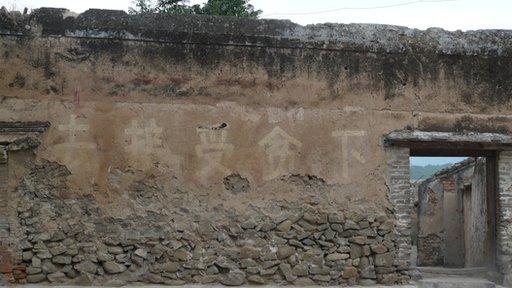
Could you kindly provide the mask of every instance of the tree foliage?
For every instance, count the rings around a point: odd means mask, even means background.
[[[156,3],[150,0],[135,0],[134,5],[136,6],[129,9],[130,14],[153,13],[189,14],[219,15],[224,16],[232,16],[248,18],[256,18],[261,14],[261,10],[256,10],[249,2],[249,0],[209,0],[203,5],[189,5],[189,0],[156,0]]]

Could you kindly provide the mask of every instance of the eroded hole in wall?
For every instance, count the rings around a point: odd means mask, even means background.
[[[250,183],[248,179],[243,177],[240,174],[236,173],[225,177],[223,182],[226,189],[228,191],[235,195],[240,194],[246,193],[249,191],[250,187]]]
[[[202,125],[198,127],[198,129],[205,130],[220,130],[224,129],[228,127],[228,124],[226,123],[221,123],[217,125]]]

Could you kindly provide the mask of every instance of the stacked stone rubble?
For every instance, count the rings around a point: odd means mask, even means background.
[[[83,234],[82,228],[62,227],[52,234],[34,229],[36,219],[30,216],[38,213],[36,204],[19,208],[19,216],[26,229],[34,232],[21,242],[22,260],[26,266],[27,282],[36,283],[45,281],[61,283],[75,279],[82,274],[88,275],[91,279],[124,273],[124,281],[141,281],[151,283],[177,284],[184,283],[209,283],[218,282],[228,285],[239,285],[249,282],[257,283],[330,284],[382,283],[390,284],[402,281],[394,265],[395,239],[392,233],[393,225],[386,217],[371,218],[360,215],[337,213],[328,214],[316,209],[303,213],[275,219],[252,219],[222,227],[213,227],[214,232],[206,239],[190,231],[180,231],[154,238],[135,237],[100,239],[90,238]]]
[[[63,183],[68,174],[66,169],[47,162],[45,169],[38,168],[23,179],[16,192],[18,197],[17,217],[20,231],[24,237],[18,244],[19,260],[18,267],[24,267],[17,282],[40,283],[44,282],[76,284],[124,284],[137,282],[175,285],[189,283],[220,283],[225,285],[262,284],[268,283],[305,285],[310,284],[328,285],[369,284],[381,283],[386,284],[404,283],[409,279],[400,273],[400,262],[396,262],[397,244],[393,214],[377,213],[373,211],[353,211],[306,199],[295,203],[283,203],[283,212],[276,215],[258,210],[245,213],[222,210],[196,212],[181,208],[191,222],[176,226],[175,218],[150,212],[144,217],[135,216],[127,219],[115,219],[104,216],[97,202],[91,197],[85,196],[70,200],[60,197],[56,191],[64,190]]]

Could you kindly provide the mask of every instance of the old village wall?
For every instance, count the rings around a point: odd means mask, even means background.
[[[222,283],[230,286],[251,283],[337,284],[402,283],[409,280],[408,246],[407,223],[408,153],[394,155],[390,162],[382,138],[389,132],[402,129],[460,132],[465,131],[509,133],[511,121],[512,33],[505,31],[449,32],[438,29],[423,31],[383,25],[318,25],[304,27],[285,21],[186,16],[143,15],[131,16],[119,11],[90,10],[77,16],[63,9],[40,9],[29,15],[0,12],[0,145],[5,152],[0,165],[0,230],[0,271],[10,281],[118,284],[132,282],[177,284],[190,283]],[[390,195],[386,176],[402,191],[401,195]]]

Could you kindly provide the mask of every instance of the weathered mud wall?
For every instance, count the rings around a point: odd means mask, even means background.
[[[23,132],[4,129],[1,144],[9,149],[7,165],[9,184],[2,192],[9,200],[9,207],[2,217],[9,219],[7,249],[12,277],[33,282],[100,281],[142,281],[159,283],[216,282],[235,284],[250,282],[321,283],[407,282],[407,264],[396,259],[397,242],[394,209],[387,196],[385,176],[386,164],[382,136],[396,129],[414,128],[429,131],[471,131],[508,133],[511,121],[511,33],[505,31],[449,32],[435,29],[420,31],[401,27],[370,25],[320,25],[304,27],[285,21],[152,15],[130,16],[118,11],[90,10],[78,16],[64,10],[42,9],[28,15],[0,13],[0,119],[6,127],[17,121],[45,121],[51,126],[38,136],[38,145],[14,145],[10,139]]]
[[[444,243],[443,206],[443,189],[442,184],[438,181],[431,182],[429,181],[425,181],[418,187],[418,194],[419,198],[418,205],[418,257],[417,261],[419,266],[444,266]]]

